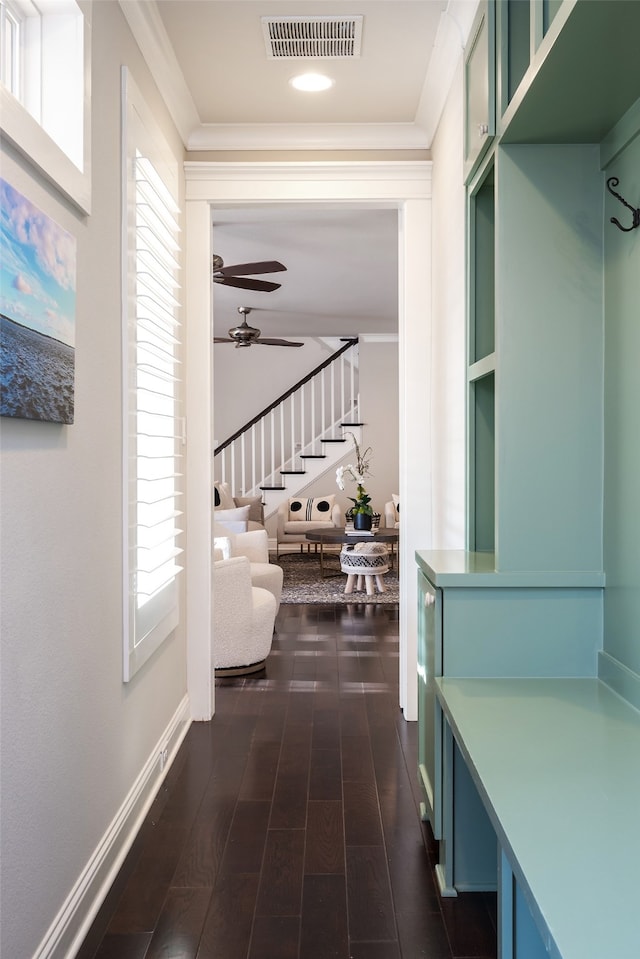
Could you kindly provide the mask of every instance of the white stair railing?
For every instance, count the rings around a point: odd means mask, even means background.
[[[297,481],[298,490],[304,484],[303,474],[308,472],[309,461],[326,457],[328,453],[327,447],[340,444],[323,444],[323,440],[343,439],[343,427],[358,424],[358,340],[350,340],[335,354],[214,451],[214,479],[229,483],[234,493],[242,495],[262,495],[267,498],[270,491],[290,490],[289,495],[293,495],[292,483]]]

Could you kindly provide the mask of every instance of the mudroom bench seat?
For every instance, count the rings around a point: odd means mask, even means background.
[[[597,678],[555,679],[440,679],[436,680],[437,709],[442,709],[444,774],[443,801],[442,883],[452,891],[490,889],[498,890],[498,957],[508,959],[636,959],[640,956],[640,713]]]

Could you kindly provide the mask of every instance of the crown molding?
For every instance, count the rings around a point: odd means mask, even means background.
[[[188,139],[187,147],[189,151],[326,150],[428,150],[429,144],[425,131],[414,123],[306,124],[265,124],[204,124],[193,130]]]
[[[441,14],[436,37],[415,118],[417,124],[423,131],[430,148],[440,120],[459,60],[463,55],[471,27],[479,4],[479,0],[449,0],[446,8]]]
[[[441,15],[433,51],[414,122],[343,124],[202,124],[157,8],[157,0],[119,0],[122,11],[174,122],[187,151],[338,150],[429,150],[435,134],[457,64],[462,54],[479,0],[450,0]]]
[[[399,339],[398,333],[378,333],[374,334],[368,333],[361,333],[357,335],[360,342],[376,344],[385,343],[398,343]]]
[[[176,127],[185,147],[191,132],[200,125],[200,119],[194,103],[160,16],[155,0],[151,2],[138,0],[119,0],[120,7]]]
[[[363,180],[374,179],[378,181],[403,179],[408,181],[427,182],[431,180],[432,160],[366,161],[271,161],[267,162],[237,161],[220,162],[187,160],[184,164],[186,181],[223,180],[231,176],[237,181],[248,180],[327,180],[346,179]]]

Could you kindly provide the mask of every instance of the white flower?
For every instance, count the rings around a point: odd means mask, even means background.
[[[336,471],[336,481],[338,486],[341,490],[345,490],[344,477],[345,472],[349,474],[356,484],[361,485],[364,483],[364,475],[355,468],[352,464],[346,464],[348,465],[338,467]]]
[[[352,436],[356,452],[357,461],[356,465],[350,464],[338,467],[336,471],[336,482],[340,490],[345,490],[345,473],[348,473],[355,483],[360,487],[364,486],[365,476],[370,475],[369,466],[369,458],[371,454],[371,447],[369,447],[362,453],[353,433],[347,433]]]

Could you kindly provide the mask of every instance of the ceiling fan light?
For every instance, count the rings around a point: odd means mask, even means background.
[[[335,81],[326,75],[315,73],[306,73],[295,76],[288,82],[297,90],[305,92],[322,92],[332,87]]]

